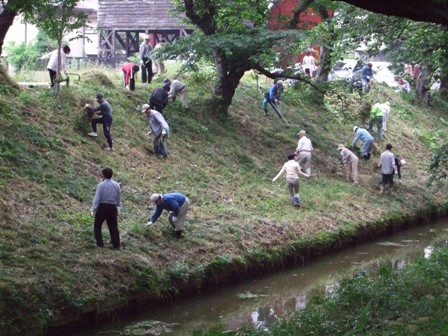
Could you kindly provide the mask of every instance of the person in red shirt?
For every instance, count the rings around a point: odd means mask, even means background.
[[[123,81],[125,88],[125,89],[133,91],[135,88],[135,75],[139,70],[139,66],[134,64],[135,63],[125,63],[121,69],[123,74]]]

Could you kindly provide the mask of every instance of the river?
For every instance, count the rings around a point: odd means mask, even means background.
[[[218,290],[216,292],[180,301],[168,306],[149,311],[143,315],[136,321],[125,321],[107,326],[89,335],[150,335],[155,334],[190,335],[194,332],[209,329],[232,330],[251,324],[258,327],[265,328],[278,317],[304,307],[310,296],[317,289],[331,291],[337,288],[338,282],[342,277],[352,276],[354,272],[377,268],[382,261],[390,262],[398,270],[419,256],[428,256],[435,246],[445,244],[448,236],[448,220],[444,219],[429,225],[425,225],[365,244],[314,260],[310,264],[263,276],[250,280],[238,285]]]

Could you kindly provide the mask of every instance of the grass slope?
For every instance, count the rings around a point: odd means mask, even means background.
[[[30,327],[45,328],[51,321],[141,293],[162,298],[186,287],[199,287],[208,276],[220,282],[220,272],[235,266],[237,272],[280,262],[283,256],[300,247],[313,246],[329,247],[337,245],[337,241],[373,227],[383,230],[388,223],[446,206],[446,187],[431,188],[426,187],[429,148],[442,140],[446,132],[446,114],[440,110],[412,106],[410,96],[402,96],[385,87],[376,86],[367,98],[391,101],[392,110],[386,140],[394,145],[394,152],[408,160],[402,183],[384,196],[378,194],[379,171],[374,168],[379,153],[369,162],[360,162],[360,186],[345,183],[344,170],[339,165],[338,143],[350,144],[353,138],[352,126],[359,121],[359,111],[364,101],[355,95],[349,95],[344,103],[329,96],[324,107],[315,104],[313,92],[305,87],[285,92],[282,109],[291,126],[287,126],[271,112],[266,119],[260,107],[263,94],[250,76],[239,86],[227,119],[212,116],[208,98],[211,91],[210,82],[200,75],[183,78],[189,85],[191,110],[182,114],[179,102],[170,103],[165,113],[172,132],[168,144],[169,156],[168,160],[159,160],[152,154],[152,138],[145,136],[149,126],[139,107],[148,100],[151,89],[160,84],[161,79],[148,86],[139,85],[135,92],[127,94],[120,89],[118,75],[92,71],[83,73],[81,85],[63,89],[56,103],[52,91],[41,88],[14,90],[3,84],[0,100],[0,281],[0,330],[9,333]],[[119,251],[96,249],[88,211],[102,170],[106,165],[114,168],[114,179],[122,183],[123,207],[119,225],[123,248]],[[298,210],[290,206],[283,179],[275,183],[270,182],[297,144],[296,132],[305,128],[315,147],[312,163],[313,178],[301,180],[301,199],[303,207]],[[168,193],[175,191],[186,193],[192,203],[183,240],[175,241],[165,215],[153,227],[147,228],[142,225],[153,212],[147,198],[154,192]],[[96,92],[102,92],[113,107],[113,125],[114,151],[110,154],[103,149],[107,146],[100,127],[98,139],[86,137],[89,130],[88,117],[82,107],[87,102],[91,102]],[[104,239],[108,242],[108,231],[104,229]],[[266,90],[270,83],[263,81],[262,85]]]

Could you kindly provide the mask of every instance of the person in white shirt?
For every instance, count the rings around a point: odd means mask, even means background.
[[[306,174],[311,175],[310,162],[311,164],[311,154],[313,150],[312,144],[310,139],[306,137],[306,132],[305,130],[301,130],[298,134],[300,138],[298,142],[298,145],[296,150],[297,160],[300,165],[303,169]]]
[[[382,108],[383,112],[383,117],[382,130],[384,133],[387,129],[387,124],[390,114],[391,109],[390,107],[390,103],[388,102],[386,102],[380,106]]]
[[[316,67],[314,58],[311,54],[311,52],[306,52],[306,56],[304,56],[302,63],[303,68],[305,72],[305,74],[311,77],[314,77],[314,72]]]
[[[188,93],[187,86],[183,83],[178,80],[172,80],[172,82],[169,78],[165,78],[163,81],[164,84],[169,86],[170,89],[168,93],[168,97],[174,101],[176,96],[179,95],[180,97],[181,102],[183,111],[188,110]]]
[[[49,62],[48,63],[47,68],[49,72],[50,80],[51,84],[50,87],[53,88],[55,84],[55,80],[62,71],[65,71],[66,61],[66,55],[69,55],[71,50],[69,46],[65,46],[61,49],[60,56],[60,67],[58,70],[58,49],[55,50],[43,57],[41,58],[49,58]]]
[[[275,182],[282,174],[286,174],[286,185],[289,192],[290,198],[293,203],[294,207],[300,207],[299,186],[299,174],[304,176],[309,177],[309,175],[302,172],[301,167],[295,159],[295,154],[288,154],[288,160],[283,166],[279,173],[274,177],[272,181]]]

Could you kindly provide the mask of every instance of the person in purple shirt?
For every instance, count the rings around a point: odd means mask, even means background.
[[[159,194],[155,193],[150,196],[150,201],[156,205],[156,208],[153,214],[149,220],[145,225],[150,226],[154,224],[157,219],[161,216],[164,209],[170,212],[168,217],[169,223],[173,226],[174,230],[174,234],[175,238],[181,238],[182,234],[182,229],[189,209],[190,203],[188,199],[184,194],[180,193]]]

